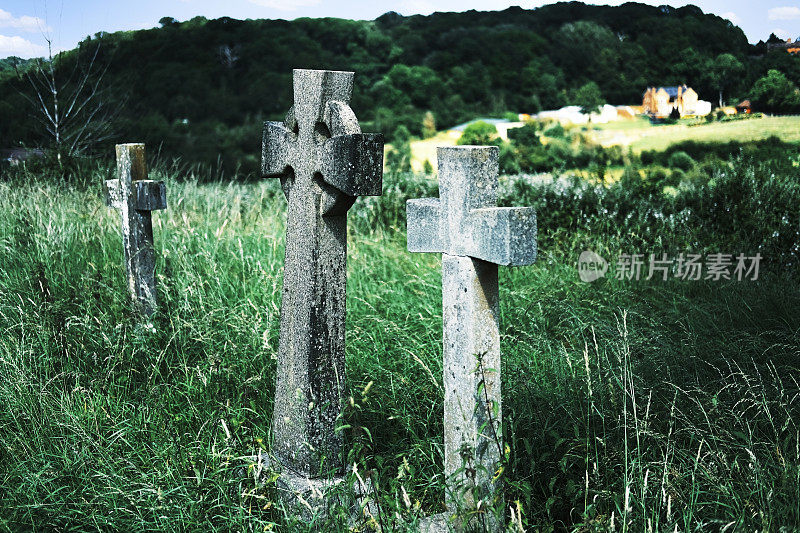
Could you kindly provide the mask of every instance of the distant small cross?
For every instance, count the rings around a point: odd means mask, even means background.
[[[486,516],[481,526],[491,531],[501,531],[503,518],[502,494],[495,485],[502,455],[501,403],[498,265],[518,266],[532,264],[536,258],[536,217],[534,208],[497,208],[498,164],[498,147],[439,147],[438,152],[440,198],[415,199],[407,201],[408,251],[442,253],[444,408],[445,473],[447,478],[448,508],[452,511],[461,510],[460,523],[450,524],[458,531],[478,527],[476,516]]]
[[[316,477],[342,468],[342,434],[337,430],[344,392],[347,226],[346,214],[358,195],[381,195],[383,163],[383,137],[378,134],[362,134],[357,120],[349,105],[353,80],[353,72],[294,70],[294,105],[282,123],[268,121],[264,127],[262,173],[266,177],[279,177],[288,202],[284,277],[276,387],[273,420],[273,453],[288,469],[305,476]]]
[[[155,278],[155,260],[153,246],[152,211],[165,209],[167,205],[165,184],[160,181],[147,180],[144,144],[122,144],[116,146],[117,166],[117,179],[105,181],[106,199],[107,206],[120,210],[124,254],[128,287],[136,308],[146,316],[152,315],[157,306],[157,296]]]

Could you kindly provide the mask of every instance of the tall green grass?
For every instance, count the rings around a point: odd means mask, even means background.
[[[161,309],[150,325],[135,322],[127,306],[117,214],[103,205],[99,184],[108,171],[96,168],[86,187],[14,179],[0,184],[0,530],[261,531],[348,530],[341,514],[305,522],[276,503],[274,486],[258,486],[248,474],[246,457],[268,446],[280,306],[285,200],[275,182],[200,185],[155,172],[168,181],[169,209],[154,214]],[[761,172],[742,162],[741,173],[684,186],[694,219],[666,221],[676,199],[646,190],[631,193],[510,185],[505,204],[537,204],[542,245],[537,265],[500,271],[504,436],[510,451],[503,478],[505,498],[517,525],[541,531],[769,530],[800,527],[800,445],[799,410],[800,308],[795,262],[783,260],[755,282],[626,282],[610,279],[582,285],[575,269],[578,251],[589,247],[610,258],[621,252],[654,252],[697,244],[703,248],[752,244],[747,227],[771,229],[781,208],[792,218],[796,176],[778,175],[775,187],[764,186]],[[350,214],[347,338],[348,387],[353,397],[346,410],[347,440],[359,475],[372,480],[373,517],[354,528],[407,531],[424,515],[444,510],[440,258],[433,254],[410,254],[405,250],[404,199],[436,194],[436,181],[425,177],[387,178],[384,198],[359,199]],[[718,198],[726,198],[725,179],[739,180],[756,218],[725,232]],[[779,250],[788,233],[782,231],[768,251]]]

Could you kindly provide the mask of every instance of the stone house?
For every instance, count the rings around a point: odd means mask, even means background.
[[[785,50],[788,53],[794,55],[800,53],[800,37],[796,40],[788,39],[784,42],[774,43],[767,43],[768,50],[781,49]]]
[[[643,96],[643,107],[644,113],[657,117],[668,117],[674,109],[678,110],[681,116],[698,114],[698,104],[699,98],[697,93],[691,88],[685,85],[674,87],[649,87],[645,92]]]

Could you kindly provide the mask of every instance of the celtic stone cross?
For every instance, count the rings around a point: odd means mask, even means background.
[[[347,212],[358,195],[381,195],[383,162],[383,137],[378,134],[362,134],[357,120],[349,105],[353,80],[353,72],[294,70],[294,103],[283,123],[267,122],[264,127],[262,173],[266,177],[279,177],[288,203],[283,290],[274,410],[272,425],[272,452],[282,466],[297,475],[309,478],[321,477],[340,471],[343,465],[342,436],[336,429],[341,410],[345,373],[345,306],[346,290]]]

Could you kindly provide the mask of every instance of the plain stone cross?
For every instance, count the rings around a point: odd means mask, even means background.
[[[529,265],[536,259],[536,217],[534,208],[496,208],[498,193],[498,147],[464,147],[438,147],[438,166],[440,198],[410,199],[407,204],[408,251],[442,253],[444,390],[445,472],[448,482],[448,508],[450,512],[462,511],[464,516],[472,515],[478,509],[504,508],[495,504],[499,494],[494,479],[501,460],[501,402],[498,265]],[[497,531],[502,526],[495,517],[485,516],[483,527]],[[456,529],[476,526],[461,523]]]
[[[279,177],[288,202],[284,275],[275,399],[272,426],[272,453],[284,467],[299,476],[309,478],[322,477],[342,470],[342,434],[336,428],[341,411],[345,373],[345,308],[346,290],[347,212],[358,195],[381,195],[383,163],[383,137],[378,134],[362,134],[359,124],[349,105],[353,81],[353,72],[294,70],[294,104],[283,122],[267,122],[264,127],[262,173],[266,177]]]
[[[120,211],[121,217],[123,247],[128,286],[134,305],[138,311],[149,317],[157,307],[157,297],[155,277],[155,261],[153,245],[153,235],[151,211],[167,208],[165,183],[146,179],[145,144],[116,144],[117,170],[118,179],[107,180],[105,184],[107,205]]]

